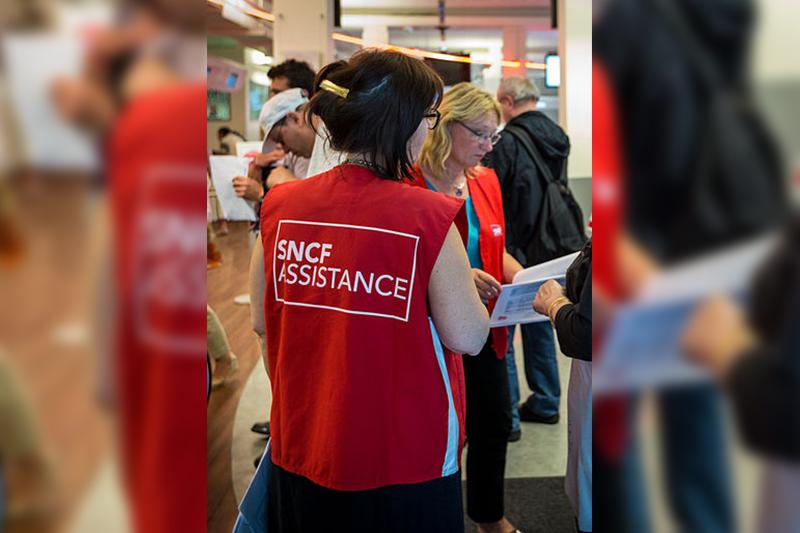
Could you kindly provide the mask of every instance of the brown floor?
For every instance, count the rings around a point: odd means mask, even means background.
[[[250,252],[249,247],[248,224],[240,222],[228,222],[229,235],[217,235],[217,245],[222,254],[222,266],[208,271],[207,280],[208,302],[217,314],[227,334],[232,350],[239,358],[239,368],[236,381],[230,385],[213,391],[208,410],[208,533],[230,533],[235,520],[237,512],[231,476],[231,449],[233,422],[241,393],[247,378],[256,364],[259,353],[256,337],[250,326],[249,307],[234,304],[233,297],[247,292],[247,276]]]
[[[98,400],[98,383],[102,380],[91,338],[79,335],[71,342],[60,342],[58,332],[63,329],[82,330],[88,335],[93,256],[92,243],[94,216],[87,181],[73,177],[55,177],[27,176],[10,183],[0,199],[6,207],[10,203],[15,206],[11,213],[4,211],[6,232],[11,225],[22,243],[21,254],[13,261],[0,263],[0,348],[30,406],[45,454],[51,458],[59,498],[63,506],[62,522],[68,521],[110,447],[110,421]]]

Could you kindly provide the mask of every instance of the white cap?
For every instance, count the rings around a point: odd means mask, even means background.
[[[266,101],[261,110],[259,118],[259,122],[264,132],[265,136],[262,148],[262,152],[267,153],[275,149],[275,143],[269,140],[268,136],[273,127],[286,116],[289,112],[294,111],[303,104],[309,101],[301,88],[292,88],[281,92],[275,95]]]

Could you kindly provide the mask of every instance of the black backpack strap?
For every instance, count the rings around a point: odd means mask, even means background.
[[[545,162],[541,154],[532,142],[527,133],[527,132],[516,126],[512,125],[507,125],[502,131],[507,132],[520,141],[520,142],[533,160],[547,183],[554,183],[556,181],[551,171]]]

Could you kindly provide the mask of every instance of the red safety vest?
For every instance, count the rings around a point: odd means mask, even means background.
[[[509,283],[513,280],[503,280],[503,255],[505,251],[505,223],[500,185],[494,170],[481,166],[471,169],[467,182],[472,202],[479,220],[479,251],[484,271],[491,275],[501,283]],[[504,359],[508,346],[508,327],[498,327],[491,330],[493,350],[498,359]],[[468,231],[468,223],[467,216],[457,218],[456,223],[466,247]],[[429,188],[418,166],[414,168],[413,182],[416,186]],[[494,309],[497,299],[489,300],[488,309],[490,314]]]
[[[449,228],[463,207],[463,202],[401,183],[382,179],[363,167],[346,164],[306,180],[285,184],[270,190],[262,206],[261,222],[265,259],[268,362],[273,392],[271,423],[274,463],[319,485],[336,490],[366,490],[390,485],[426,482],[458,472],[463,441],[465,399],[461,359],[443,350],[429,317],[427,290],[431,272]]]
[[[113,250],[116,302],[115,367],[124,473],[134,531],[152,533],[203,530],[206,526],[204,509],[207,503],[206,476],[206,343],[205,324],[206,302],[205,231],[207,223],[205,200],[207,158],[205,142],[198,142],[198,132],[205,128],[205,83],[154,90],[131,101],[116,122],[110,136],[107,155],[113,230]]]

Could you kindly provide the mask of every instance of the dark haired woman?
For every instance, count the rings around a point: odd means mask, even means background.
[[[316,176],[276,187],[266,196],[261,215],[266,281],[267,364],[271,378],[273,398],[271,413],[272,453],[267,517],[270,533],[324,531],[369,532],[462,532],[463,524],[459,470],[464,408],[462,360],[449,352],[478,353],[488,333],[488,316],[473,287],[468,260],[453,222],[464,203],[404,183],[430,127],[435,126],[435,106],[442,94],[441,79],[419,60],[393,52],[365,50],[335,68],[328,69],[307,109],[325,123],[332,149],[348,154],[345,163]]]

